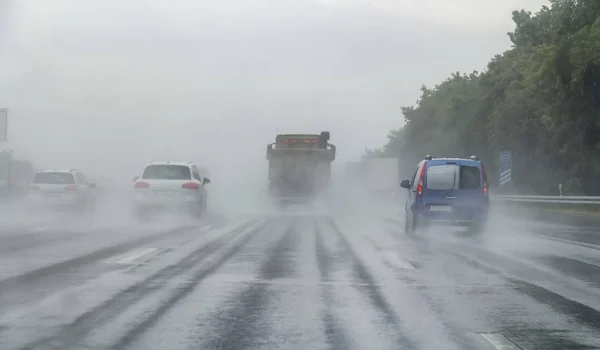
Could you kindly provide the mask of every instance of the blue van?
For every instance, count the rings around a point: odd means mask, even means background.
[[[489,185],[484,164],[474,155],[470,159],[452,158],[434,158],[428,156],[418,164],[411,181],[405,180],[401,182],[401,187],[408,189],[408,195],[405,205],[405,230],[410,233],[428,227],[429,223],[439,223],[460,226],[466,226],[473,231],[481,231],[485,227],[490,206],[489,197]]]

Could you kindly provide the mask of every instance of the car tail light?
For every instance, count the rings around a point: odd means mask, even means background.
[[[144,188],[148,188],[151,186],[146,182],[136,182],[134,186],[134,188],[140,189]]]
[[[70,191],[79,191],[79,187],[76,185],[70,185],[66,187],[65,186],[65,190]]]
[[[425,175],[426,167],[427,162],[424,162],[421,172],[419,176],[418,184],[417,188],[417,192],[419,197],[422,197],[423,193],[423,184]]]
[[[187,182],[189,183],[184,183],[182,186],[182,188],[187,189],[194,189],[194,190],[198,189],[198,184],[194,182]]]
[[[486,169],[484,164],[482,162],[482,171],[483,185],[483,189],[484,195],[486,195],[487,196],[489,192],[489,184],[488,182]]]

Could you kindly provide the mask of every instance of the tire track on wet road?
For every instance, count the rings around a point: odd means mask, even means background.
[[[335,296],[330,286],[324,285],[321,288],[321,295],[323,307],[322,317],[322,321],[325,328],[324,331],[328,344],[332,350],[344,350],[354,348],[347,330],[342,326],[340,321],[332,309],[335,302]],[[323,234],[318,221],[315,221],[315,253],[317,257],[317,262],[320,274],[321,282],[328,282],[330,279],[330,274],[334,264],[333,255],[327,248],[324,241]]]
[[[357,284],[365,285],[361,287],[356,286],[370,301],[373,306],[377,309],[384,319],[386,324],[393,326],[398,331],[395,342],[398,347],[404,349],[418,349],[416,343],[410,338],[406,336],[402,330],[402,322],[394,311],[392,306],[378,287],[375,279],[354,249],[349,241],[337,225],[334,219],[328,218],[325,221],[337,235],[345,249],[352,259],[353,271]]]
[[[167,266],[152,274],[141,281],[121,291],[100,305],[94,307],[79,316],[72,322],[61,328],[52,336],[39,339],[20,347],[20,349],[47,349],[51,343],[53,349],[69,349],[85,341],[86,336],[109,322],[129,308],[163,287],[167,280],[172,279],[191,270],[212,254],[218,251],[230,241],[243,234],[259,221],[254,219],[221,236],[201,246],[175,264]],[[207,275],[211,273],[235,253],[240,246],[244,244],[260,231],[264,225],[251,230],[242,241],[224,256],[217,259],[205,269],[201,269],[192,276],[192,281],[199,282]],[[147,324],[143,323],[138,330],[133,332],[131,336],[135,336],[140,330],[154,322],[151,317]],[[185,293],[185,288],[177,294],[173,298],[181,298]],[[154,318],[165,312],[160,308]],[[127,343],[129,338],[125,338],[122,342]],[[193,288],[192,282],[187,288]]]
[[[139,246],[167,238],[176,237],[189,234],[190,230],[197,229],[196,225],[190,225],[168,230],[164,230],[120,243],[85,254],[68,259],[26,272],[22,274],[7,278],[0,281],[0,312],[6,312],[7,307],[18,305],[40,299],[59,288],[64,287],[66,282],[73,283],[75,276],[85,279],[91,278],[93,274],[84,274],[83,272],[90,272],[91,267],[97,262],[112,256],[124,253]],[[105,266],[98,268],[105,271],[109,268]],[[45,287],[41,290],[39,286]]]
[[[269,333],[268,326],[263,320],[266,315],[268,301],[276,296],[276,292],[269,290],[267,283],[259,283],[251,285],[235,296],[236,302],[232,308],[220,312],[212,317],[217,323],[211,339],[205,340],[202,348],[217,349],[246,349],[254,347],[259,339]],[[281,236],[269,250],[264,261],[259,268],[258,278],[262,281],[268,281],[293,276],[295,268],[289,258],[291,253],[297,248],[298,232],[295,226],[298,220],[292,220]]]
[[[580,250],[568,249],[560,250],[560,245],[550,248],[534,247],[524,250],[524,242],[516,249],[506,245],[494,245],[496,237],[492,236],[495,231],[489,230],[478,237],[467,237],[447,230],[421,236],[430,243],[425,246],[418,245],[422,252],[427,252],[463,271],[472,270],[489,280],[497,279],[502,281],[497,294],[500,300],[502,291],[512,303],[506,306],[522,311],[518,318],[531,318],[531,322],[525,322],[519,328],[515,321],[507,322],[504,317],[490,318],[484,315],[485,323],[492,328],[479,328],[480,331],[493,332],[513,338],[518,338],[517,345],[527,348],[533,344],[540,348],[561,350],[566,348],[581,349],[593,348],[580,341],[581,334],[589,334],[600,328],[600,311],[590,305],[598,305],[597,300],[598,290],[589,281],[590,277],[600,273],[600,267],[587,264],[586,270],[581,271],[583,262],[573,263],[579,270],[567,273],[569,267],[564,261],[577,261],[563,257],[548,257],[540,252],[551,253],[553,248],[556,253],[571,254]],[[523,232],[517,242],[555,241],[552,237]],[[554,320],[534,316],[538,310],[549,308]],[[451,314],[452,306],[445,302],[439,305],[442,314]],[[551,264],[554,260],[562,262],[559,268]],[[477,309],[469,311],[474,315],[478,315]],[[505,310],[493,310],[500,315]],[[475,294],[472,303],[480,298]],[[436,305],[435,301],[431,300],[431,305]],[[572,242],[563,242],[567,244],[575,244]],[[439,234],[447,235],[439,238]],[[493,285],[488,289],[493,290]]]

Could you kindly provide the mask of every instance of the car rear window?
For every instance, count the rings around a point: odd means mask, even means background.
[[[455,165],[439,165],[435,166],[432,166],[427,169],[427,188],[434,190],[447,190],[455,188],[455,185],[457,181],[457,171],[458,167]]]
[[[460,166],[460,170],[459,187],[461,189],[479,189],[481,186],[481,175],[479,167],[469,166]]]
[[[481,186],[481,173],[479,167],[469,166],[445,165],[435,165],[427,169],[427,189],[437,190],[462,189],[460,190],[479,189]]]
[[[171,165],[151,165],[146,167],[142,176],[142,179],[154,180],[191,180],[191,172],[189,166]]]
[[[49,185],[55,184],[59,185],[66,184],[75,184],[75,180],[73,174],[69,173],[53,172],[45,172],[43,173],[39,173],[34,177],[33,182],[35,184],[51,184]]]

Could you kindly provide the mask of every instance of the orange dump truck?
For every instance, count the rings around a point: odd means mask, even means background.
[[[331,177],[331,163],[335,160],[336,150],[335,145],[329,143],[330,133],[325,131],[318,134],[278,134],[275,142],[267,145],[267,159],[269,163],[269,191],[272,198],[282,205],[293,204],[304,204],[309,203],[328,189]]]

